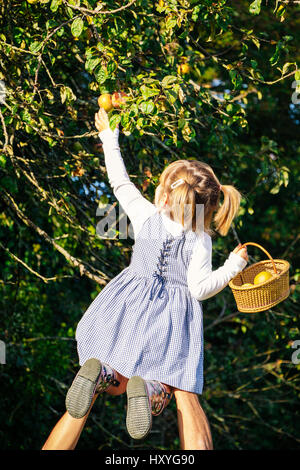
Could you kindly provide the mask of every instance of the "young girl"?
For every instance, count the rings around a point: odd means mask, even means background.
[[[80,368],[66,396],[67,411],[52,431],[43,449],[74,449],[90,410],[98,394],[105,392],[116,395],[127,392],[127,430],[134,439],[144,438],[151,429],[153,415],[158,415],[167,406],[174,392],[177,406],[180,441],[182,449],[212,449],[212,441],[208,422],[197,397],[203,390],[203,337],[202,300],[210,298],[222,290],[234,276],[244,269],[248,261],[247,250],[238,246],[230,254],[223,266],[213,272],[211,262],[212,257],[211,224],[213,219],[217,230],[222,236],[226,235],[239,208],[241,195],[233,186],[222,186],[210,166],[202,162],[191,160],[177,160],[168,165],[160,176],[160,181],[155,194],[155,205],[148,201],[130,180],[123,162],[118,142],[119,129],[111,130],[106,112],[102,108],[95,116],[95,123],[103,146],[109,182],[116,197],[132,223],[135,242],[130,264],[106,285],[91,304],[79,322],[76,333]],[[220,206],[221,193],[224,199]]]

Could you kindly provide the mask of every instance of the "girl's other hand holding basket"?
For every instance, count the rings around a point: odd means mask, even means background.
[[[248,262],[249,261],[248,258],[247,247],[242,247],[242,246],[241,242],[233,251],[233,253],[235,253],[242,257],[242,258]]]

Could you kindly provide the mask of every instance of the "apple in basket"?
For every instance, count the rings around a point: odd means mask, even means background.
[[[253,282],[255,286],[256,285],[260,284],[264,282],[265,282],[270,279],[274,277],[273,276],[270,272],[262,271],[256,275]]]

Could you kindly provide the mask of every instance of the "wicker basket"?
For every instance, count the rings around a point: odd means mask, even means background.
[[[258,247],[268,256],[269,260],[262,261],[254,264],[245,269],[230,281],[229,285],[232,290],[239,312],[254,313],[264,311],[276,305],[288,297],[290,289],[289,284],[289,269],[290,265],[287,261],[278,259],[274,260],[268,252],[264,248],[257,244],[252,242],[247,242],[241,246],[252,245]],[[262,271],[270,272],[273,276],[271,279],[257,285],[242,287],[242,284],[249,283],[253,283],[255,276]]]

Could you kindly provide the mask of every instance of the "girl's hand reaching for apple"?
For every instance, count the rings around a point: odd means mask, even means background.
[[[242,258],[248,262],[247,246],[242,248],[242,244],[240,243],[233,251],[233,253],[235,253],[242,257]]]
[[[98,112],[99,113],[95,113],[95,126],[99,132],[102,132],[104,130],[109,128],[109,120],[107,112],[103,109],[105,108],[100,108]]]

